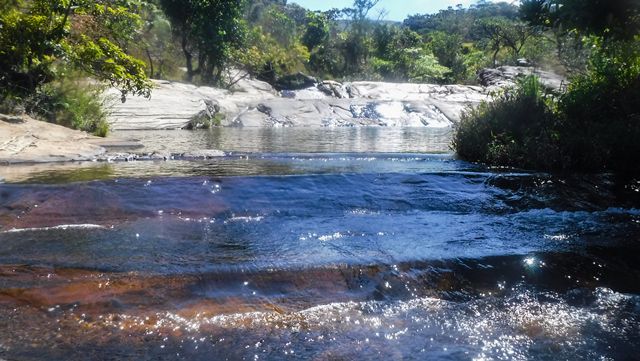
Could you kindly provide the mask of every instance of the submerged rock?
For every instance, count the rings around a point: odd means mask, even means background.
[[[187,159],[209,159],[214,158],[223,157],[227,154],[226,153],[220,150],[213,150],[210,149],[206,150],[198,150],[185,153],[181,154],[180,158]]]

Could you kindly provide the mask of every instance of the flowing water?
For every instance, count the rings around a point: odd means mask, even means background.
[[[76,164],[0,168],[0,273],[0,360],[147,360],[170,359],[201,360],[364,360],[636,360],[640,345],[640,180],[611,175],[589,176],[555,176],[511,170],[496,170],[456,160],[447,151],[448,131],[424,129],[295,129],[267,130],[220,129],[213,132],[140,132],[122,133],[168,150],[218,148],[230,152],[219,159]]]

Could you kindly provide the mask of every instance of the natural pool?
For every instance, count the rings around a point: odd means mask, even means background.
[[[448,152],[449,130],[416,128],[368,128],[322,129],[286,128],[278,129],[218,129],[208,132],[124,132],[120,134],[154,145],[141,150],[181,151],[206,148],[225,149],[229,156],[213,159],[0,167],[0,287],[0,360],[98,359],[279,360],[294,359],[337,360],[379,359],[384,360],[634,360],[640,348],[640,181],[618,176],[555,176],[510,170],[496,170],[456,160]]]

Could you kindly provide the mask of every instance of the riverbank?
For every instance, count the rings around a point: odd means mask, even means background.
[[[15,163],[30,163],[53,162],[81,160],[90,160],[105,154],[107,150],[103,145],[112,141],[90,135],[84,132],[37,120],[25,115],[19,116],[12,116],[0,114],[0,163],[10,164]]]
[[[417,84],[401,83],[367,82],[340,83],[332,81],[321,81],[306,89],[277,91],[268,84],[257,80],[243,79],[231,90],[165,81],[154,81],[155,87],[151,99],[140,97],[129,97],[126,102],[114,104],[110,110],[109,122],[114,131],[183,129],[196,126],[208,118],[218,126],[250,129],[287,127],[330,128],[371,126],[378,127],[420,127],[438,129],[446,129],[458,122],[463,109],[489,99],[492,92],[513,83],[520,72],[532,72],[527,68],[504,67],[492,70],[490,79],[480,76],[486,86]],[[147,144],[149,140],[139,141],[136,137],[120,136],[101,138],[53,124],[39,121],[27,116],[0,116],[0,164],[84,161],[103,161],[145,159],[197,158],[202,154],[184,154],[160,145]],[[548,79],[550,88],[561,85],[552,74],[538,72],[543,80]],[[112,88],[106,95],[116,95]]]

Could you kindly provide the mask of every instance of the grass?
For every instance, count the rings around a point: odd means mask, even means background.
[[[10,94],[6,92],[2,94],[0,104],[0,112],[17,114],[26,113],[36,118],[71,128],[85,131],[104,138],[109,132],[108,114],[104,94],[105,86],[96,84],[79,76],[72,76],[55,81],[42,86],[34,94],[22,95]]]

